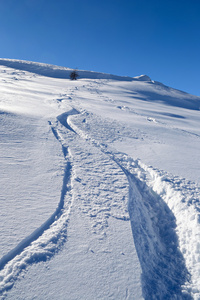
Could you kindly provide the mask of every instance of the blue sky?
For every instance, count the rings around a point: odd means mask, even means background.
[[[181,90],[200,96],[200,0],[194,0],[116,0],[0,0],[0,58],[11,58],[42,62],[74,68],[104,72],[120,75],[137,76],[143,74],[149,75],[152,79]]]

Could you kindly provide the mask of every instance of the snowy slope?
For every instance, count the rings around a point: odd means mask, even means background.
[[[79,70],[79,78],[76,82],[68,80],[71,69],[43,64],[23,61],[0,59],[0,120],[1,126],[0,141],[1,183],[0,206],[1,233],[0,254],[0,294],[3,299],[200,299],[200,220],[199,216],[200,184],[200,162],[199,158],[200,134],[200,98],[168,87],[158,82],[154,82],[146,75],[132,78]]]

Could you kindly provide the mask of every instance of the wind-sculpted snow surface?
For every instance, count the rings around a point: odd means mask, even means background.
[[[127,177],[129,184],[129,202],[128,206],[134,240],[142,269],[143,292],[146,299],[192,299],[192,294],[195,299],[199,299],[200,295],[199,285],[200,287],[199,276],[200,269],[199,262],[200,257],[199,240],[200,231],[199,210],[199,204],[200,188],[190,182],[184,184],[184,180],[171,176],[164,172],[147,167],[139,161],[135,161],[125,154],[117,152],[111,149],[105,144],[106,134],[114,141],[117,134],[125,130],[116,125],[112,122],[93,115],[89,115],[85,112],[80,116],[74,116],[70,123],[73,128],[85,139],[97,147],[117,164]],[[97,123],[102,123],[101,130]],[[137,130],[134,134],[137,139]],[[107,132],[111,130],[112,136]]]

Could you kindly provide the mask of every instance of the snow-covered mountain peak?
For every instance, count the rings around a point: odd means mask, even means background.
[[[151,81],[151,78],[149,76],[145,75],[142,75],[138,76],[134,77],[134,78],[139,80],[142,81]]]

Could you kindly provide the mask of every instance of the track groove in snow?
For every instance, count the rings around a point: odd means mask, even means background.
[[[191,276],[197,274],[190,274],[186,264],[187,257],[179,250],[183,248],[179,245],[182,232],[180,227],[177,228],[177,217],[169,207],[166,198],[170,198],[169,189],[168,187],[165,192],[160,194],[152,190],[151,183],[148,183],[147,177],[151,177],[151,173],[139,163],[130,158],[125,154],[111,150],[105,143],[99,142],[90,136],[92,125],[87,125],[90,130],[90,134],[81,127],[83,117],[85,124],[88,113],[84,112],[82,117],[70,119],[70,126],[90,144],[90,143],[98,148],[119,166],[127,177],[129,184],[129,212],[132,226],[133,236],[143,272],[142,276],[143,290],[146,299],[159,299],[163,298],[170,299],[192,299],[192,294],[197,300],[199,293],[196,283],[196,278]],[[193,278],[193,284],[190,283]]]
[[[71,185],[72,169],[71,159],[68,151],[68,147],[63,142],[62,136],[56,126],[52,125],[51,121],[48,122],[56,139],[61,143],[63,152],[66,162],[64,173],[60,199],[58,206],[54,213],[50,216],[48,220],[46,221],[30,235],[23,240],[13,249],[1,258],[0,263],[0,295],[4,295],[13,285],[18,276],[28,265],[49,259],[52,256],[59,250],[66,239],[67,224],[71,206],[72,204]],[[67,115],[77,113],[73,108]],[[69,126],[65,127],[74,134],[74,132]],[[58,120],[62,120],[66,115],[58,117]]]
[[[126,195],[128,191],[127,186],[127,181],[121,169],[106,155],[99,149],[90,143],[85,143],[85,140],[78,134],[70,136],[66,130],[69,126],[72,128],[70,121],[71,115],[80,113],[77,110],[73,109],[71,113],[67,112],[62,115],[64,119],[60,123],[59,130],[64,138],[62,142],[64,146],[67,140],[70,145],[70,149],[73,153],[73,164],[76,174],[81,169],[81,173],[75,179],[76,190],[74,189],[77,198],[83,198],[84,210],[93,220],[95,231],[98,232],[100,228],[107,228],[106,219],[111,216],[117,219],[125,220],[129,220],[126,199]],[[81,191],[80,186],[90,185],[90,192]],[[77,131],[73,127],[72,133]],[[82,175],[86,172],[85,176]]]
[[[176,221],[173,214],[165,202],[161,199],[159,195],[149,189],[147,185],[125,169],[117,159],[113,155],[113,160],[119,165],[127,177],[129,184],[129,207],[128,207],[133,235],[134,241],[136,247],[142,270],[142,283],[144,296],[146,300],[157,299],[171,299],[175,298],[180,299],[192,299],[188,292],[182,291],[183,285],[190,281],[190,275],[186,267],[184,258],[179,249],[178,237],[175,230],[176,226]]]
[[[165,202],[143,182],[142,182],[122,167],[129,181],[129,211],[132,227],[133,235],[137,251],[143,272],[142,275],[143,291],[146,299],[172,299],[176,297],[182,299],[192,299],[190,295],[182,292],[182,286],[189,281],[190,277],[188,270],[187,270],[183,256],[179,249],[178,237],[175,230],[176,226],[176,221],[173,214]]]
[[[25,248],[29,246],[32,242],[36,240],[42,235],[45,230],[47,230],[60,215],[64,205],[64,199],[67,192],[68,191],[67,186],[70,177],[71,169],[71,164],[67,161],[63,182],[63,188],[62,186],[60,201],[56,210],[50,217],[50,218],[46,221],[37,229],[29,236],[27,237],[23,240],[13,249],[5,255],[0,259],[0,270],[2,270],[6,264],[10,261],[16,256],[20,254]]]
[[[68,123],[67,118],[68,120],[68,116],[80,113],[75,109],[74,108],[68,112],[66,112],[58,116],[57,118],[60,123],[69,130],[73,132],[74,133],[76,133]]]

